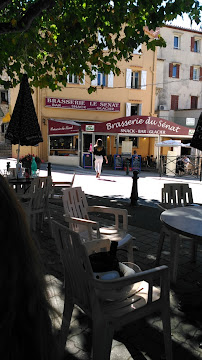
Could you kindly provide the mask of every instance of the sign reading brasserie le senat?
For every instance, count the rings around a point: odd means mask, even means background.
[[[115,112],[119,112],[120,110],[120,103],[113,102],[95,101],[82,100],[70,99],[60,98],[46,97],[45,102],[45,107],[60,108],[66,109],[83,110],[100,111]]]

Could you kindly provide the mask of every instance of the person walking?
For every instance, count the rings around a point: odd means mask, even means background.
[[[99,178],[101,173],[102,168],[103,160],[105,157],[106,163],[107,164],[108,164],[108,160],[107,158],[105,149],[102,142],[102,139],[98,139],[94,147],[94,149],[93,153],[95,157],[95,164],[96,178]]]

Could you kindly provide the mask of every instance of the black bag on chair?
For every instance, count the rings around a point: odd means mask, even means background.
[[[89,257],[91,264],[93,272],[98,273],[96,272],[101,272],[116,271],[121,275],[119,266],[119,262],[116,256],[117,246],[118,246],[118,242],[114,241],[111,242],[110,251],[106,252],[100,252],[91,254]]]

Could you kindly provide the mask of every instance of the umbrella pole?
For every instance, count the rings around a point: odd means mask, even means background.
[[[19,160],[20,148],[20,143],[18,144],[17,157],[17,164],[19,164]]]

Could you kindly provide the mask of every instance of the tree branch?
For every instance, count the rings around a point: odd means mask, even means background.
[[[37,18],[42,12],[43,11],[53,7],[55,3],[55,0],[40,0],[35,3],[30,5],[30,6],[25,14],[20,20],[16,22],[15,26],[12,25],[11,22],[7,23],[0,23],[0,34],[16,33],[28,30],[30,27],[35,18]],[[5,0],[0,4],[0,8],[5,7],[9,2],[9,0]]]

